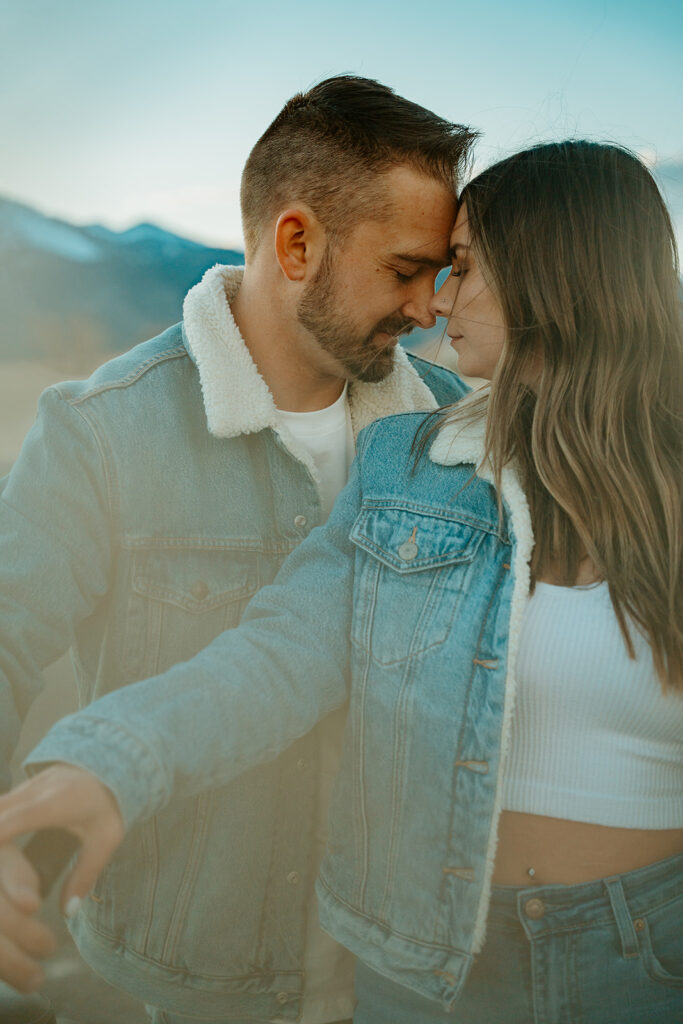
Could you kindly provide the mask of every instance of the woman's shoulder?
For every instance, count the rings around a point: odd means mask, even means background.
[[[431,423],[436,424],[440,410],[433,411],[404,412],[380,418],[376,420],[360,432],[357,445],[359,457],[366,458],[390,457],[400,461],[409,455],[414,445],[424,431],[429,430]]]

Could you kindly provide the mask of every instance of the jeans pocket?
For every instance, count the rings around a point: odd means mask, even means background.
[[[641,953],[645,969],[652,980],[675,987],[683,988],[683,893],[678,897],[670,901],[634,921],[635,928],[639,937]]]

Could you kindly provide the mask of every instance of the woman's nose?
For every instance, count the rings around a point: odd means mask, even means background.
[[[441,286],[432,297],[429,307],[432,314],[436,316],[446,317],[450,316],[453,308],[455,297],[454,280],[450,274]]]

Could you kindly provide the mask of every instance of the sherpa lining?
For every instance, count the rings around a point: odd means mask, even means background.
[[[316,479],[317,475],[309,454],[281,424],[272,394],[254,362],[234,320],[230,306],[242,282],[244,267],[214,265],[186,295],[183,314],[186,337],[199,371],[208,428],[215,437],[230,438],[270,428],[276,431],[293,454],[308,466]],[[381,417],[401,412],[430,411],[438,407],[435,398],[412,365],[401,347],[396,347],[393,371],[382,381],[377,383],[354,381],[349,384],[349,404],[354,437],[366,426]]]

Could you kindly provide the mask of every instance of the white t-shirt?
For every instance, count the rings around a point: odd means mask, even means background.
[[[318,470],[323,522],[327,519],[337,496],[347,482],[349,469],[355,454],[355,447],[346,386],[340,397],[329,407],[311,412],[278,411],[282,424],[297,441],[308,450]],[[317,901],[314,896],[309,904],[304,967],[306,979],[301,1024],[327,1024],[352,1017],[354,1006],[353,974],[354,959],[351,953],[337,943],[319,927]],[[343,709],[330,715],[320,724],[320,776],[318,822],[315,834],[314,865],[316,875],[324,852],[327,836],[327,813],[332,782],[339,769],[345,713]]]
[[[307,449],[313,459],[319,475],[322,507],[322,522],[326,520],[339,493],[347,482],[349,469],[355,454],[355,449],[346,384],[340,397],[328,407],[310,412],[294,412],[277,410],[281,423],[298,442]]]

